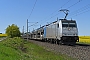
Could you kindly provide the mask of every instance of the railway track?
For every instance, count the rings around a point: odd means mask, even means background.
[[[45,42],[38,41],[34,40],[29,40],[29,41],[34,43],[40,46],[43,46],[45,49],[53,51],[56,53],[60,53],[65,54],[74,58],[77,58],[79,60],[90,60],[90,45],[82,44],[76,44],[75,46],[61,45],[53,44]]]

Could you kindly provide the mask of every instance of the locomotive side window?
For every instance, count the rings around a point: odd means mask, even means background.
[[[59,24],[57,24],[57,28],[59,28]]]

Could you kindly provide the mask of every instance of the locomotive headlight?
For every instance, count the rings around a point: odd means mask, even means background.
[[[76,36],[77,36],[77,34],[73,34]]]
[[[70,31],[72,29],[69,28],[68,30]]]

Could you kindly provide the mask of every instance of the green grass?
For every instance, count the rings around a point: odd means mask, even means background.
[[[0,60],[73,60],[75,59],[62,54],[57,54],[42,47],[37,45],[38,44],[36,44],[29,42],[26,41],[21,39],[22,38],[7,38],[7,39],[2,41],[1,43],[0,41]]]
[[[9,47],[4,46],[0,44],[0,60],[15,60],[17,57],[17,60],[19,60],[20,57],[19,56],[18,52],[16,50]]]

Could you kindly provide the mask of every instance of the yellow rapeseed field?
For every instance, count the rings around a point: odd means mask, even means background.
[[[8,35],[6,34],[0,34],[0,37],[6,37]]]
[[[90,36],[79,36],[79,42],[84,43],[89,43],[90,45]]]

